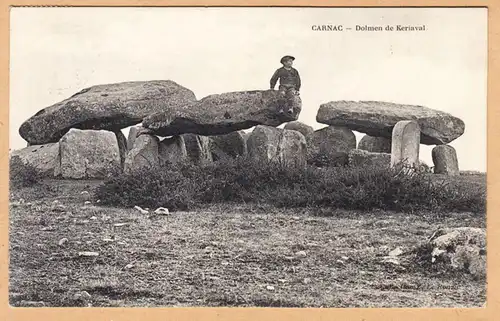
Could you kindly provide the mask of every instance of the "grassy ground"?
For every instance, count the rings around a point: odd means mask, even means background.
[[[439,227],[468,226],[485,227],[485,216],[469,213],[427,213],[410,214],[376,211],[368,213],[348,211],[327,212],[313,209],[290,210],[254,205],[233,205],[215,206],[192,212],[177,212],[166,215],[141,214],[138,210],[100,207],[98,203],[84,204],[89,196],[81,191],[91,192],[98,182],[43,181],[41,186],[11,191],[10,220],[10,305],[17,306],[240,306],[329,307],[463,307],[482,306],[486,297],[485,280],[474,280],[470,275],[425,268],[416,265],[411,255],[402,254],[400,265],[383,262],[381,258],[397,247],[407,251],[424,242]],[[486,183],[483,175],[467,175],[466,179]],[[98,256],[82,256],[79,252],[97,252]]]

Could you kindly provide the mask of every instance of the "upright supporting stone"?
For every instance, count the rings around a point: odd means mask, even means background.
[[[399,121],[394,127],[392,133],[391,156],[391,167],[402,163],[407,166],[414,167],[418,166],[420,141],[420,128],[417,122],[413,121]]]
[[[87,179],[111,177],[122,171],[119,148],[116,136],[113,132],[104,130],[81,130],[72,128],[63,136],[59,142],[60,150],[59,150],[61,162],[61,175],[64,178],[81,179]]]
[[[210,136],[212,146],[211,150],[213,159],[216,160],[225,159],[229,159],[238,157],[246,155],[246,141],[242,134],[244,131],[236,131],[231,133],[223,135],[218,135]]]
[[[289,130],[295,130],[303,134],[307,142],[311,139],[314,134],[314,130],[312,126],[310,126],[298,121],[294,121],[287,123],[284,127],[284,129]]]
[[[119,149],[120,155],[121,167],[123,170],[124,163],[128,149],[127,146],[127,140],[121,130],[117,130],[114,132],[116,137]]]
[[[184,139],[185,145],[189,159],[195,164],[201,165],[199,164],[209,163],[213,161],[211,150],[211,139],[208,137],[190,133],[181,135]]]
[[[146,135],[141,135],[136,138],[133,148],[129,151],[126,157],[124,165],[124,173],[139,173],[143,170],[158,168],[159,166],[159,140],[156,136]]]
[[[249,137],[247,142],[248,154],[252,159],[263,162],[278,162],[287,165],[293,165],[302,166],[306,164],[307,146],[305,136],[296,130],[286,130],[269,126],[258,125],[254,130]]]
[[[366,135],[364,135],[361,139],[358,144],[358,149],[363,150],[370,152],[377,153],[391,153],[391,140],[390,138],[382,137],[377,137]]]
[[[174,137],[164,139],[160,142],[159,147],[159,161],[162,166],[167,163],[174,164],[185,162],[187,159],[187,152],[184,140],[182,136],[172,136]]]
[[[139,128],[136,126],[132,126],[134,127],[130,127],[127,142],[127,148],[129,152],[133,147],[137,136],[137,132],[138,134]]]
[[[452,146],[448,145],[437,145],[432,150],[432,157],[434,165],[434,174],[444,174],[452,176],[456,175],[460,175],[456,151]]]

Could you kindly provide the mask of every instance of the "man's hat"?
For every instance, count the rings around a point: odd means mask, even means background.
[[[285,55],[287,56],[282,57],[280,61],[280,63],[281,63],[283,64],[285,60],[292,59],[290,60],[295,60],[295,57],[289,55]]]

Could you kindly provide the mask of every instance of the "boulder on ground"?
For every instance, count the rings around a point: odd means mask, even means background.
[[[250,128],[258,125],[277,126],[285,122],[296,120],[301,110],[301,101],[299,95],[293,100],[283,101],[278,91],[270,90],[265,91],[255,90],[211,95],[190,104],[171,108],[148,116],[143,121],[143,126],[146,130],[145,133],[161,136],[170,136],[188,133],[201,135],[205,136],[227,134],[231,132]],[[283,103],[287,105],[283,113],[279,112]],[[288,113],[290,107],[292,112]]]
[[[430,246],[426,247],[432,253],[425,253],[430,256],[432,264],[440,262],[447,264],[453,269],[464,271],[478,277],[486,275],[486,231],[484,228],[464,227],[458,227],[456,228],[448,228],[438,229],[431,237],[429,241]]]
[[[180,136],[182,136],[184,140],[188,158],[190,159],[192,163],[200,165],[207,163],[213,162],[212,153],[212,143],[210,138],[206,136],[202,136],[194,134],[185,134]]]
[[[358,149],[376,153],[391,153],[391,140],[390,138],[382,137],[377,137],[366,135],[364,135],[361,139],[358,144]]]
[[[438,145],[432,149],[432,157],[434,165],[434,173],[439,174],[444,174],[452,176],[456,175],[460,175],[459,167],[458,162],[456,151],[452,146],[448,145]]]
[[[176,164],[185,162],[188,158],[187,152],[184,139],[182,136],[174,136],[172,137],[163,139],[159,144],[159,164],[162,166],[168,163],[172,164]]]
[[[398,104],[386,102],[368,101],[333,101],[321,105],[318,111],[316,118],[318,122],[330,125],[346,127],[359,132],[365,133],[371,136],[391,138],[393,128],[398,121],[412,120],[416,121],[419,125],[421,129],[421,144],[434,145],[446,144],[454,140],[463,134],[466,126],[462,120],[447,113],[420,106]]]
[[[88,130],[70,129],[61,139],[59,143],[60,147],[60,171],[63,178],[83,179],[102,178],[110,177],[122,171],[120,153],[117,139],[115,133],[104,130]]]
[[[32,144],[43,144],[57,141],[72,128],[97,130],[102,129],[115,131],[141,122],[144,117],[157,112],[179,108],[196,100],[194,93],[190,90],[181,86],[171,80],[162,80],[158,81],[144,81],[126,82],[93,86],[82,90],[69,98],[41,110],[24,122],[19,129],[20,136]]]
[[[349,158],[348,162],[350,166],[376,166],[382,168],[389,168],[391,160],[391,153],[381,153],[369,152],[365,150],[354,149],[349,152],[348,157]]]
[[[305,138],[300,132],[293,130],[286,130],[268,126],[263,126],[259,125],[252,132],[247,141],[247,148],[249,157],[261,162],[278,162],[282,164],[302,166],[306,164],[307,146]]]
[[[243,135],[244,131],[237,131],[224,135],[220,135],[210,136],[212,147],[212,153],[214,160],[223,159],[234,158],[246,155],[247,150],[246,145],[246,141]]]
[[[142,171],[159,168],[160,165],[159,160],[159,140],[157,137],[150,135],[141,135],[136,138],[133,147],[127,154],[125,161],[124,168],[124,172],[128,174],[135,173],[141,173]]]
[[[60,164],[59,143],[49,143],[51,144],[39,145],[33,145],[19,150],[15,150],[10,153],[11,164],[16,164],[16,166],[25,166],[33,168],[37,173],[43,176],[52,177],[58,175],[60,171]],[[23,170],[23,167],[15,170]]]

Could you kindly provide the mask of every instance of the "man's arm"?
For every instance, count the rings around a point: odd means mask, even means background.
[[[280,76],[279,74],[280,70],[281,69],[277,69],[273,75],[270,80],[270,88],[273,89],[274,89],[277,82]]]

